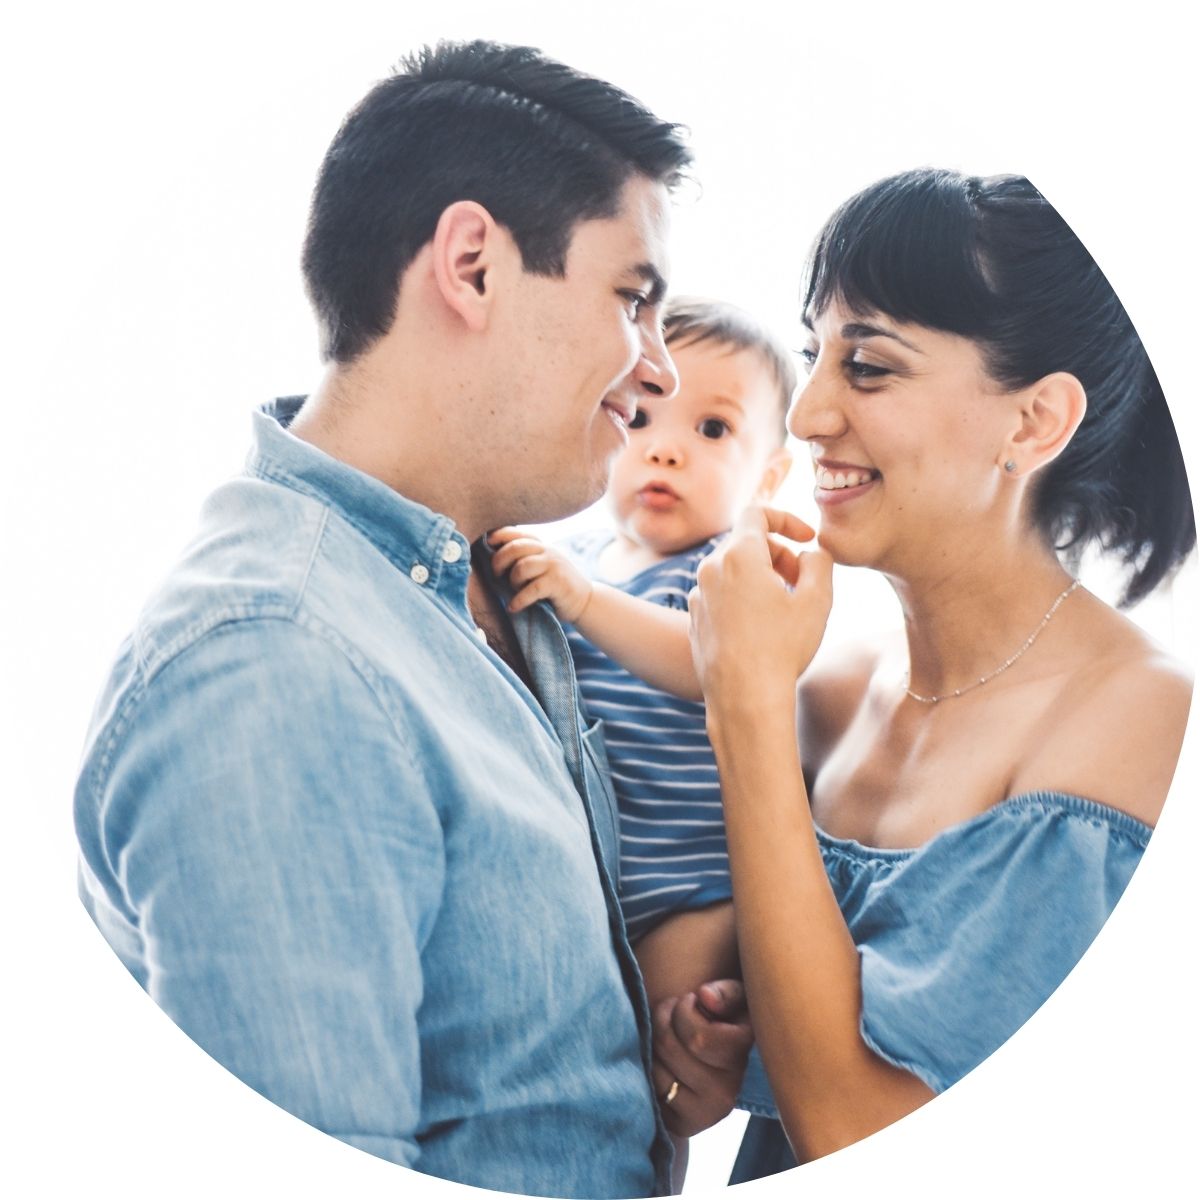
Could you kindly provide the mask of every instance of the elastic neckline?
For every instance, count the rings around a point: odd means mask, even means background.
[[[872,846],[853,839],[835,837],[814,824],[818,841],[822,846],[855,857],[901,861],[924,851],[942,839],[963,833],[976,826],[998,818],[1038,808],[1048,812],[1057,811],[1102,823],[1144,845],[1153,833],[1153,828],[1130,814],[1093,800],[1072,794],[1048,790],[1031,790],[1005,799],[976,815],[943,829],[923,844],[913,847],[892,848]]]

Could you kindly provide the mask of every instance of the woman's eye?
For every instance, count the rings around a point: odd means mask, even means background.
[[[817,360],[817,350],[809,348],[804,348],[797,352],[805,371],[810,373]]]
[[[629,429],[639,429],[647,425],[649,420],[647,413],[643,409],[638,408],[628,426]]]
[[[730,427],[722,420],[715,418],[707,418],[698,425],[698,430],[703,437],[715,440],[724,436],[730,431]]]
[[[859,380],[876,379],[893,373],[889,368],[853,359],[846,361],[847,370],[853,378]]]

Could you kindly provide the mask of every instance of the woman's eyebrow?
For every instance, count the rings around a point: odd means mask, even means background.
[[[924,354],[919,348],[895,332],[868,324],[855,322],[844,325],[841,330],[841,336],[846,340],[856,339],[861,340],[876,337],[885,337],[896,341],[916,353]]]

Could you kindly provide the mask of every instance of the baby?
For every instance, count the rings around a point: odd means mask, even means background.
[[[679,393],[672,399],[643,398],[630,428],[628,444],[616,460],[607,496],[617,528],[574,538],[559,552],[517,529],[500,529],[491,536],[496,571],[508,571],[514,589],[513,612],[547,599],[565,623],[581,691],[593,716],[602,718],[620,816],[620,896],[627,929],[642,969],[650,1002],[691,991],[703,981],[738,975],[729,872],[716,764],[705,731],[705,715],[687,640],[687,600],[700,563],[747,505],[769,501],[790,470],[784,419],[797,380],[790,356],[745,312],[725,303],[677,298],[664,311],[664,334],[680,378]]]

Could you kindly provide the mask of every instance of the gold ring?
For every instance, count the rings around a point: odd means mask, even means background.
[[[670,1106],[678,1094],[680,1087],[680,1082],[675,1079],[661,1101],[664,1106]]]

